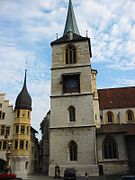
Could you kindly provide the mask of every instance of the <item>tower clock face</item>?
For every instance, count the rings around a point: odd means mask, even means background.
[[[66,93],[80,92],[80,84],[79,75],[67,75],[69,76],[64,76],[63,79],[63,92]]]

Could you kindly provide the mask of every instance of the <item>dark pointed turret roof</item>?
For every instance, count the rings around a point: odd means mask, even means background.
[[[15,110],[20,109],[24,109],[31,110],[32,108],[31,109],[32,104],[32,100],[31,97],[28,92],[26,84],[26,74],[27,70],[25,70],[25,72],[24,83],[21,91],[17,97],[16,99],[15,106]]]
[[[70,32],[80,35],[76,21],[76,20],[73,8],[72,2],[73,1],[69,0],[68,10],[66,22],[64,33],[64,34],[68,34],[66,33]]]

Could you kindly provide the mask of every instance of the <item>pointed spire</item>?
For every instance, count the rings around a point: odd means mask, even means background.
[[[31,110],[32,108],[31,109],[32,101],[31,97],[28,92],[26,83],[27,69],[25,69],[25,73],[23,86],[21,91],[17,97],[16,99],[15,106],[15,110],[20,109],[26,109]]]
[[[65,34],[69,32],[70,32],[80,35],[76,21],[76,20],[73,8],[72,2],[73,1],[69,0],[68,10],[66,22],[64,33]]]

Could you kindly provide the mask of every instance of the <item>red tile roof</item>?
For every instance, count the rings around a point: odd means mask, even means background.
[[[116,88],[102,89],[98,89],[99,103],[100,110],[101,109],[105,109],[120,108],[135,107],[135,87],[123,87],[121,88]]]

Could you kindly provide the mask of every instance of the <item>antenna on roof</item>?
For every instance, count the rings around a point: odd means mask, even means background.
[[[25,59],[25,72],[27,72],[27,61]]]
[[[88,30],[86,30],[86,37],[88,37]]]
[[[58,39],[58,33],[56,33],[56,39]]]

